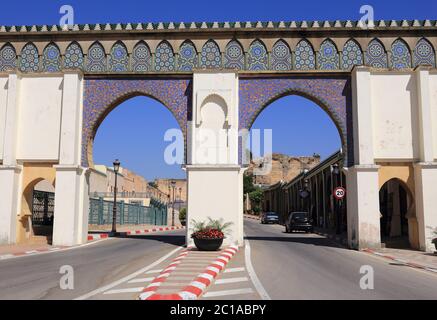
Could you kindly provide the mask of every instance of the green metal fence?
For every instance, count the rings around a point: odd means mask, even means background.
[[[149,207],[143,206],[139,204],[126,203],[122,201],[117,202],[117,224],[122,225],[138,225],[142,224],[159,225],[167,225],[167,206],[164,204],[157,201],[151,200],[151,203]],[[113,202],[104,200],[102,198],[96,199],[91,197],[90,201],[89,220],[89,224],[96,225],[105,225],[112,224],[113,210]]]

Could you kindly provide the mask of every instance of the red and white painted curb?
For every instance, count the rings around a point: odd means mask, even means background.
[[[181,262],[189,253],[189,249],[186,249],[173,260],[168,267],[161,272],[160,275],[155,278],[150,285],[143,290],[139,297],[140,300],[195,300],[201,296],[214,280],[225,268],[228,263],[238,250],[238,246],[232,245],[221,252],[221,255],[216,258],[211,264],[188,285],[180,292],[172,294],[157,294],[156,292],[160,286],[169,276],[172,271],[174,271]]]
[[[368,249],[364,249],[361,251],[368,253],[384,258],[391,260],[404,265],[418,269],[429,271],[435,273],[437,273],[437,268],[432,267],[411,262],[401,259],[392,256],[367,248]]]
[[[109,237],[110,236],[106,233],[101,233],[103,234],[88,234],[87,240],[90,241],[98,240],[103,239],[105,239]]]
[[[170,231],[183,229],[186,227],[181,226],[177,226],[175,227],[161,227],[149,229],[141,230],[131,230],[121,233],[125,233],[128,235],[134,235],[150,233],[155,232]]]

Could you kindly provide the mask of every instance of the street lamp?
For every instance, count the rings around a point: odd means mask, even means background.
[[[113,212],[112,231],[111,230],[112,235],[115,235],[116,233],[116,225],[117,205],[117,178],[120,166],[120,162],[117,158],[113,163],[113,167],[115,175],[114,189],[114,193]]]
[[[175,195],[175,191],[176,181],[172,180],[171,183],[171,185],[173,193],[172,211],[172,226],[174,227],[175,224],[174,223],[175,214],[174,209]]]

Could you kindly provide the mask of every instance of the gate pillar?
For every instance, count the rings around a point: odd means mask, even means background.
[[[53,232],[53,244],[69,246],[79,244],[86,243],[88,230],[88,210],[89,206],[88,185],[88,170],[80,165],[81,161],[82,112],[83,110],[82,102],[83,98],[83,75],[79,72],[71,71],[64,73],[62,107],[60,148],[59,159],[59,165],[55,166],[56,172],[56,185],[55,208]]]
[[[89,198],[88,195],[88,170],[80,166],[60,165],[56,165],[56,186],[55,209],[53,232],[53,245],[69,246],[86,243],[87,239],[88,227]]]
[[[192,245],[193,241],[190,236],[193,231],[193,221],[206,221],[209,217],[213,219],[221,219],[232,224],[224,243],[242,245],[243,241],[243,170],[239,164],[238,157],[238,76],[235,71],[224,71],[214,72],[206,70],[193,72],[193,94],[192,117],[188,124],[188,147],[186,168],[188,185],[187,209],[187,245]]]
[[[2,195],[2,199],[0,202],[0,244],[12,244],[16,243],[17,221],[19,209],[19,201],[18,197],[20,188],[20,183],[22,171],[22,166],[12,166],[2,165],[0,168],[0,194]]]

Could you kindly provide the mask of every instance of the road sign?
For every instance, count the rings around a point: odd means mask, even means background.
[[[334,197],[338,200],[340,200],[344,198],[346,194],[346,190],[342,187],[338,187],[334,189]]]

